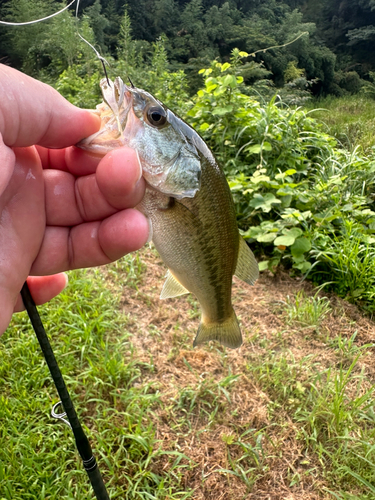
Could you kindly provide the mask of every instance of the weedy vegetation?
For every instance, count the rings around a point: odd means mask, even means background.
[[[374,187],[375,158],[371,149],[365,156],[360,146],[347,150],[305,109],[288,106],[275,95],[270,101],[262,103],[245,94],[241,72],[241,60],[248,55],[235,49],[230,63],[213,62],[210,68],[201,71],[205,78],[205,88],[199,91],[188,114],[192,123],[215,151],[226,171],[236,204],[239,224],[245,237],[261,258],[260,269],[275,272],[280,265],[291,270],[292,274],[307,276],[315,282],[358,304],[371,313],[374,307],[373,250],[375,226]]]
[[[278,95],[265,84],[244,85],[250,71],[264,75],[265,69],[255,62],[243,64],[249,54],[235,48],[225,64],[215,60],[200,71],[201,89],[191,97],[184,71],[170,71],[162,37],[148,50],[152,66],[137,60],[137,43],[124,23],[121,51],[130,46],[129,57],[110,58],[113,75],[136,74],[136,85],[148,89],[193,125],[208,143],[225,169],[235,201],[240,229],[259,258],[262,275],[254,287],[234,286],[234,301],[245,339],[242,349],[231,351],[213,344],[193,351],[192,344],[197,325],[197,305],[193,297],[158,301],[165,270],[156,254],[148,248],[102,269],[70,273],[70,285],[57,299],[39,309],[81,418],[85,423],[112,499],[225,500],[239,499],[372,500],[375,493],[374,323],[370,319],[375,310],[374,253],[375,235],[373,121],[369,97],[344,97],[316,102],[308,108],[292,105],[295,101],[306,102],[307,94],[290,85]],[[69,429],[48,416],[58,398],[25,313],[16,316],[0,343],[0,500],[93,498]],[[51,83],[77,106],[92,107],[100,101],[98,81],[102,75],[99,63],[82,52]],[[291,64],[289,71],[298,75],[299,68]],[[365,89],[369,96],[373,90],[370,81]]]
[[[111,60],[113,74],[125,74],[136,70],[137,85],[146,88],[191,123],[211,147],[226,172],[235,201],[239,226],[260,260],[260,269],[275,273],[280,266],[297,276],[302,275],[357,304],[371,314],[374,308],[373,249],[375,228],[374,185],[375,161],[374,150],[370,147],[372,139],[371,110],[374,103],[367,97],[341,97],[333,112],[332,98],[314,103],[319,107],[327,105],[329,111],[311,109],[287,105],[283,89],[283,99],[269,89],[260,94],[256,92],[257,86],[244,85],[244,76],[248,70],[247,53],[236,49],[232,51],[230,62],[221,63],[216,60],[199,72],[204,81],[203,87],[193,96],[189,98],[187,78],[183,71],[170,72],[163,38],[153,45],[153,66],[146,66],[135,61]],[[87,72],[84,65],[72,65],[60,75],[54,86],[75,104],[90,108],[99,101],[97,82],[101,75],[100,63],[90,60],[91,71]],[[337,131],[354,119],[361,123],[361,133],[355,134],[348,131],[349,143]],[[327,119],[327,125],[317,120],[316,116]],[[350,121],[344,111],[348,106],[351,117]],[[289,90],[289,101],[293,101],[293,90]]]

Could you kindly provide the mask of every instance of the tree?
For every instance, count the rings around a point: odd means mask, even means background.
[[[95,0],[94,4],[84,10],[85,15],[87,15],[89,19],[90,25],[92,27],[95,37],[96,43],[100,46],[101,51],[105,51],[106,47],[105,40],[105,30],[109,27],[110,23],[108,19],[101,13],[102,7],[99,0]]]
[[[45,63],[44,53],[37,49],[42,45],[43,41],[47,36],[48,31],[51,25],[51,21],[47,21],[42,23],[25,26],[1,26],[1,30],[5,33],[5,42],[7,49],[7,56],[14,67],[21,68],[30,74],[36,75]],[[55,2],[47,0],[9,0],[1,10],[1,16],[3,20],[14,22],[24,22],[45,17],[58,10],[62,7]]]
[[[122,59],[125,65],[125,68],[134,67],[136,64],[136,60],[135,45],[133,39],[132,34],[131,19],[126,8],[120,25],[120,31],[118,37],[118,45],[117,49],[118,57]]]

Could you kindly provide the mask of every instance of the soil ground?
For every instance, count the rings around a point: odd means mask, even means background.
[[[303,370],[304,360],[309,359],[310,366],[322,371],[331,366],[336,367],[345,361],[333,347],[335,338],[349,339],[357,331],[356,346],[372,343],[375,338],[375,324],[360,313],[356,307],[332,295],[329,296],[331,310],[319,326],[301,326],[298,322],[288,321],[286,305],[303,289],[308,297],[317,293],[310,282],[294,279],[283,273],[274,276],[263,273],[253,288],[237,280],[233,288],[233,304],[240,322],[244,340],[242,347],[236,350],[225,349],[215,344],[193,349],[192,344],[199,322],[200,312],[196,302],[190,295],[164,301],[159,299],[166,269],[154,250],[146,248],[139,255],[146,268],[136,289],[123,286],[121,304],[129,319],[128,327],[137,351],[137,358],[154,364],[154,372],[146,371],[137,383],[155,382],[161,394],[164,407],[155,412],[157,435],[165,450],[177,450],[193,460],[195,465],[187,467],[182,477],[186,488],[194,488],[194,500],[232,500],[245,498],[251,500],[314,500],[334,497],[327,491],[333,488],[327,481],[324,468],[328,466],[312,452],[307,450],[306,443],[301,437],[302,425],[295,422],[283,405],[275,403],[272,383],[264,384],[262,378],[267,372],[265,366],[281,356],[298,368],[296,378],[292,383],[301,384],[302,395],[305,375]],[[370,352],[356,365],[356,370],[364,370],[370,383],[375,379],[375,355]],[[157,467],[161,470],[171,465],[164,457]]]

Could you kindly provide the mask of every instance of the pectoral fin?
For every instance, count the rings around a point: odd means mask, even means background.
[[[190,292],[175,278],[169,270],[168,271],[166,276],[166,280],[163,287],[160,297],[160,299],[164,299],[176,297]]]
[[[259,276],[259,269],[258,264],[252,252],[242,237],[240,235],[239,240],[239,249],[236,269],[234,274],[240,279],[249,284],[253,285]]]

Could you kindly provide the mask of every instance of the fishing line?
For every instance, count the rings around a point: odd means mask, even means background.
[[[78,23],[78,12],[80,3],[80,0],[72,0],[67,6],[57,12],[45,17],[38,19],[30,21],[22,22],[8,22],[0,20],[0,24],[11,26],[23,26],[30,25],[45,21],[54,17],[64,12],[65,11],[76,2],[76,13],[75,18]],[[77,34],[81,40],[85,42],[94,52],[99,60],[101,61],[107,82],[110,87],[110,82],[107,73],[105,65],[109,65],[108,61],[99,53],[97,49],[80,34],[78,28],[78,24],[77,24],[76,30]]]
[[[17,23],[13,22],[0,21],[0,24],[6,25],[17,26],[29,25],[41,22],[47,20],[56,16],[60,14],[66,10],[78,0],[72,0],[68,5],[59,11],[43,18],[42,18],[35,20],[24,22]]]
[[[101,61],[105,75],[107,82],[108,86],[111,87],[109,78],[108,77],[106,69],[105,64],[109,65],[108,61],[102,56],[101,55],[92,44],[85,39],[79,32],[77,26],[77,33],[80,38],[90,47],[91,47],[100,61]],[[79,8],[80,0],[77,0],[76,11],[76,15],[75,17],[78,24],[78,12]]]

